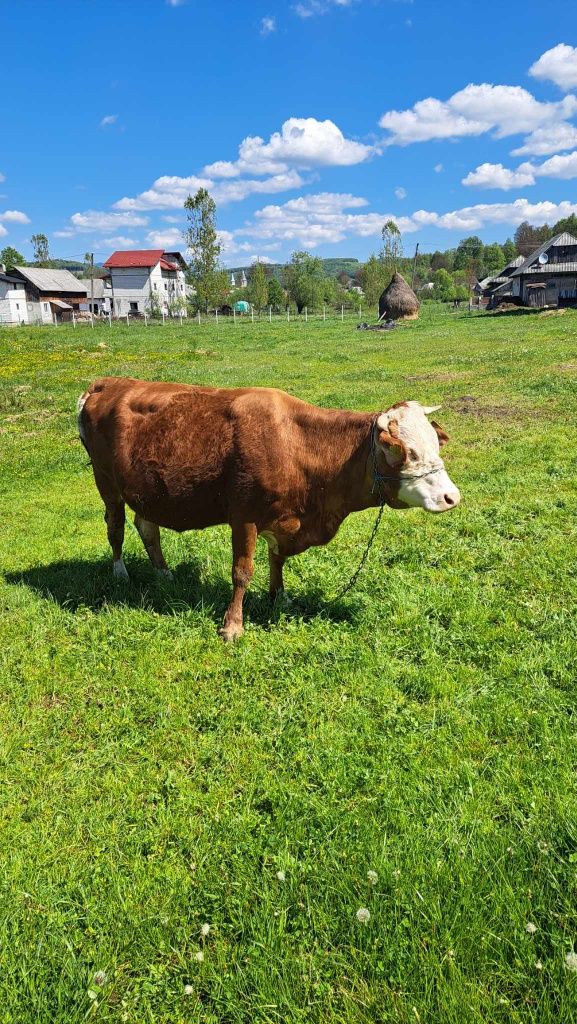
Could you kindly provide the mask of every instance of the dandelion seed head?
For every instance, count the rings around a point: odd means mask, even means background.
[[[206,923],[204,923],[201,928],[200,930],[203,937],[207,937],[209,935],[211,928],[210,924]]]
[[[202,962],[204,959],[204,953],[200,950],[195,953],[194,959],[198,962]]]
[[[378,874],[373,870],[367,870],[367,876],[368,880],[371,885],[376,885],[378,881]]]
[[[96,985],[101,987],[105,985],[108,979],[105,970],[98,970],[93,977],[93,983]]]
[[[184,987],[184,994],[188,996],[192,995],[194,991],[193,986],[190,984],[185,984]]]
[[[359,908],[356,913],[357,920],[362,924],[366,924],[370,919],[370,911],[366,908]]]
[[[543,965],[541,961],[539,960],[537,960],[535,964],[535,966],[536,970],[540,971],[543,969]]]
[[[276,872],[276,877],[280,882],[284,882],[286,877],[284,870],[280,870]]]
[[[567,969],[574,972],[577,971],[577,953],[572,951],[565,955],[565,965]]]
[[[533,923],[532,922],[528,922],[525,927],[525,931],[530,935],[535,934],[537,930],[537,926]]]

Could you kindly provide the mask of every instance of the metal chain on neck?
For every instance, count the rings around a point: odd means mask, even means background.
[[[364,567],[375,539],[384,512],[386,496],[382,490],[382,481],[388,478],[378,472],[375,438],[375,430],[377,417],[371,422],[370,448],[372,460],[373,480],[372,493],[380,489],[380,507],[366,546],[358,566],[348,581],[327,603],[331,605],[342,599],[342,597],[352,589]]]

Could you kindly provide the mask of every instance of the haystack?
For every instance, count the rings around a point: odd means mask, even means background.
[[[420,306],[419,302],[414,292],[400,273],[395,272],[390,283],[380,296],[379,303],[379,318],[384,320],[417,319]]]

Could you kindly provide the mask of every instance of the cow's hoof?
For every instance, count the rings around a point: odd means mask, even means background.
[[[114,577],[121,580],[127,581],[129,580],[129,576],[123,561],[122,559],[113,562],[113,573]]]
[[[219,630],[219,634],[225,642],[232,642],[238,639],[244,631],[242,624],[230,623],[232,624],[225,625]]]

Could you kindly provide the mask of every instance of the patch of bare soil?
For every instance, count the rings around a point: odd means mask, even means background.
[[[458,413],[465,415],[471,415],[477,418],[508,419],[515,419],[522,415],[521,411],[511,406],[480,404],[475,396],[465,395],[444,404]]]
[[[404,379],[407,382],[420,382],[424,381],[449,382],[456,380],[466,375],[465,371],[461,372],[429,373],[424,374],[405,376]]]
[[[577,372],[577,363],[568,362],[568,363],[558,364],[553,368],[562,372]]]

